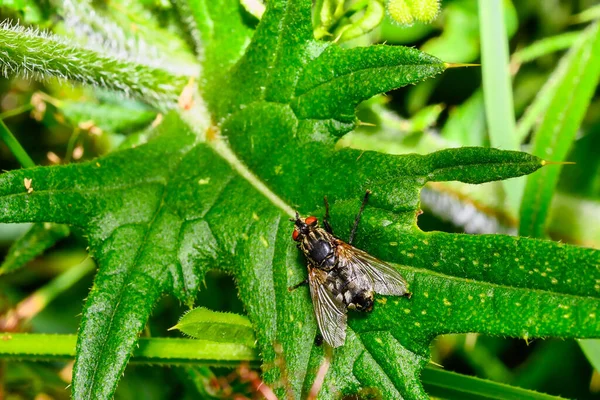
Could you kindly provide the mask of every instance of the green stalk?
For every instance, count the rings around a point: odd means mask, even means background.
[[[235,343],[224,343],[192,339],[158,338],[140,338],[131,361],[165,365],[179,365],[184,364],[234,366],[242,362],[250,362],[254,363],[259,361],[257,353],[249,347]],[[533,391],[446,371],[431,367],[426,367],[421,376],[424,385],[431,396],[442,396],[447,399],[511,399],[534,400],[556,400],[560,398]],[[26,360],[68,360],[74,357],[77,337],[72,335],[26,334],[5,334],[0,335],[0,358]]]
[[[28,111],[32,109],[33,107],[32,103],[28,103],[18,107],[8,110],[2,113],[0,113],[0,120],[3,120],[7,118],[15,116]]]
[[[54,77],[97,87],[104,87],[130,96],[139,98],[158,107],[175,107],[177,100],[189,80],[189,76],[179,75],[158,67],[142,64],[138,61],[114,57],[70,43],[67,39],[39,33],[17,26],[2,24],[0,28],[0,52],[3,56],[0,60],[0,68],[9,72],[11,76],[18,76],[42,80]],[[152,60],[147,60],[149,65]]]
[[[8,128],[0,118],[0,138],[7,146],[24,169],[25,168],[31,168],[35,166],[35,164]]]
[[[515,119],[509,65],[509,56],[508,41],[504,19],[504,11],[501,0],[478,0],[479,8],[482,68],[484,97],[486,116],[491,146],[503,150],[520,150],[520,144],[515,132]],[[518,212],[523,189],[522,180],[510,180],[502,182],[507,198],[510,210],[514,216]]]
[[[165,338],[140,338],[134,351],[132,361],[165,365],[189,364],[202,365],[233,366],[244,361],[259,361],[258,356],[254,349],[241,344],[229,342],[216,342],[193,339]],[[39,360],[69,360],[75,357],[76,335],[5,333],[0,335],[0,359]]]

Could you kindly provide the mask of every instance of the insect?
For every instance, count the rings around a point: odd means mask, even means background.
[[[325,342],[335,348],[344,344],[346,335],[347,309],[367,312],[373,310],[374,294],[401,296],[411,297],[405,280],[393,267],[361,250],[351,245],[362,213],[367,203],[370,191],[367,191],[355,220],[349,239],[347,243],[334,236],[333,231],[329,223],[329,205],[325,197],[325,215],[323,219],[323,228],[320,228],[318,219],[312,215],[302,219],[297,212],[295,219],[290,219],[295,225],[292,237],[307,259],[308,278],[300,283],[289,288],[290,291],[308,283],[318,325]]]

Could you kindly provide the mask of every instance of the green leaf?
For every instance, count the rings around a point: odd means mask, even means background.
[[[60,102],[60,109],[71,123],[77,126],[83,123],[88,124],[92,124],[105,132],[120,133],[125,134],[134,132],[144,128],[150,124],[157,115],[156,111],[149,109],[142,104],[136,103],[130,101],[110,102],[95,102],[79,100],[80,101],[69,100]]]
[[[484,146],[487,138],[483,93],[478,91],[461,105],[450,111],[450,115],[441,133],[445,140],[461,145],[478,146]]]
[[[532,152],[548,161],[560,162],[565,159],[600,79],[600,24],[596,23],[589,27],[577,43],[561,61],[553,77],[548,83],[550,94],[543,90],[543,95],[550,95],[545,112],[538,129],[534,134]],[[545,233],[547,216],[554,190],[559,177],[560,167],[554,166],[543,170],[527,179],[525,190],[520,211],[520,235],[542,237]]]
[[[255,341],[254,332],[250,322],[246,317],[232,313],[216,312],[202,307],[198,307],[186,313],[172,329],[177,329],[184,333],[197,339],[209,340],[216,342],[230,341],[234,337],[236,341],[250,347],[255,347]]]
[[[251,32],[243,18],[238,0],[179,4],[191,14],[192,37],[206,38],[200,94],[193,108],[168,112],[144,145],[124,149],[86,163],[12,171],[0,176],[0,221],[45,221],[75,225],[84,231],[99,270],[83,311],[73,377],[73,398],[112,398],[119,379],[155,304],[164,292],[191,306],[207,270],[218,269],[233,275],[256,336],[266,382],[281,396],[287,389],[297,398],[306,396],[327,350],[314,344],[317,327],[309,293],[305,287],[290,293],[287,288],[306,277],[306,265],[290,237],[292,212],[321,215],[323,194],[331,202],[331,221],[337,236],[346,239],[366,188],[373,192],[357,233],[356,246],[396,266],[410,284],[412,299],[377,296],[375,310],[369,315],[350,315],[346,346],[336,349],[320,396],[324,398],[357,393],[362,387],[381,393],[384,398],[420,399],[427,397],[419,378],[429,359],[429,344],[436,335],[451,332],[476,332],[523,337],[599,337],[600,323],[594,314],[600,305],[597,284],[600,252],[545,241],[503,236],[476,236],[421,232],[416,226],[420,190],[426,182],[452,180],[475,184],[529,174],[541,167],[541,159],[524,153],[481,148],[446,149],[432,154],[396,156],[336,147],[336,138],[357,126],[353,105],[375,94],[440,73],[446,64],[415,50],[381,46],[343,50],[313,38],[310,1],[271,0],[249,43],[246,39]],[[23,185],[24,176],[32,179],[34,191],[28,194]],[[290,387],[280,387],[286,376]]]
[[[422,377],[424,383],[430,394],[446,399],[469,400],[491,399],[506,400],[510,399],[527,400],[557,400],[562,397],[551,396],[529,390],[503,384],[495,383],[477,378],[464,376],[454,373],[438,369],[429,368],[424,370]]]
[[[295,100],[292,104],[295,114],[302,119],[323,119],[330,118],[344,122],[353,122],[355,118],[355,108],[360,102],[380,93],[399,87],[418,82],[441,73],[447,66],[442,61],[412,48],[383,46],[343,49],[336,46],[329,47],[314,61],[308,65],[308,73],[302,74],[296,87]],[[386,75],[381,74],[384,70]]]
[[[6,12],[7,9],[13,12],[18,13],[20,18],[27,24],[34,23],[40,23],[45,22],[43,8],[40,3],[33,0],[3,0],[0,10]]]
[[[51,247],[57,242],[70,234],[70,229],[66,226],[58,224],[46,223],[38,223],[31,226],[31,228],[15,241],[11,246],[6,257],[0,266],[0,275],[15,271]]]
[[[243,53],[249,42],[253,31],[247,24],[235,1],[227,0],[210,1],[206,0],[193,1],[183,0],[175,0],[179,13],[187,17],[182,20],[186,25],[190,35],[194,41],[197,56],[203,60],[202,67],[203,74],[200,84],[205,98],[214,113],[218,112],[216,108],[223,90],[231,85],[226,81],[228,72]]]
[[[462,0],[446,3],[442,12],[443,30],[440,36],[434,37],[423,44],[421,50],[443,59],[448,62],[461,63],[476,61],[480,54],[480,44],[482,36],[480,32],[481,23],[478,17],[478,3],[471,0]],[[512,37],[518,27],[517,13],[510,0],[503,0],[502,4],[506,37]]]
[[[578,341],[580,345],[586,356],[596,371],[600,371],[600,340],[594,339],[588,339],[586,340],[580,340]]]
[[[533,43],[530,45],[513,53],[511,59],[511,63],[521,64],[529,62],[548,54],[558,51],[570,48],[577,40],[581,34],[581,32],[568,32],[562,34],[545,38]]]
[[[592,6],[578,14],[574,16],[573,17],[573,22],[580,23],[592,21],[597,19],[600,18],[600,5],[595,5],[597,6]]]

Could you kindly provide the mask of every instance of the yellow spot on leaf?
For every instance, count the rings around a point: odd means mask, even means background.
[[[261,243],[265,246],[263,247],[269,247],[269,244],[265,237],[261,235],[260,238]]]

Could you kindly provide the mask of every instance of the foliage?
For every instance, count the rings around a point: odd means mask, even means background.
[[[545,240],[497,235],[474,236],[422,231],[417,225],[422,187],[451,181],[476,184],[558,169],[533,154],[479,147],[445,149],[425,154],[393,155],[341,146],[337,139],[360,126],[355,108],[375,95],[437,76],[451,65],[414,48],[385,45],[346,47],[325,39],[331,28],[361,33],[373,28],[366,19],[314,20],[310,1],[271,0],[258,20],[233,0],[211,2],[178,0],[175,7],[155,10],[138,33],[124,29],[132,14],[118,20],[110,10],[92,16],[90,6],[67,3],[57,11],[64,15],[67,30],[99,31],[103,18],[115,18],[115,24],[98,35],[116,41],[103,52],[91,40],[86,44],[6,23],[0,29],[0,67],[5,74],[43,79],[61,78],[98,88],[112,89],[146,104],[122,115],[108,105],[99,109],[79,101],[62,101],[55,105],[74,126],[90,121],[108,134],[135,132],[110,154],[78,163],[14,170],[0,175],[0,221],[66,224],[83,234],[99,267],[84,307],[77,343],[72,388],[73,398],[112,398],[132,353],[139,343],[152,361],[166,344],[179,363],[203,359],[201,365],[231,365],[232,360],[254,360],[254,333],[265,382],[280,396],[307,397],[322,365],[330,364],[320,395],[325,399],[354,394],[413,399],[427,398],[423,383],[435,394],[446,385],[465,396],[458,388],[466,384],[474,397],[493,391],[483,383],[424,371],[430,359],[430,343],[439,334],[471,332],[525,338],[599,338],[599,251]],[[315,344],[316,325],[307,289],[289,293],[287,288],[306,277],[305,263],[290,238],[292,213],[321,215],[323,194],[329,198],[335,235],[346,238],[365,189],[373,191],[357,234],[356,245],[398,268],[409,283],[413,298],[378,297],[371,315],[350,315],[346,345],[334,351]],[[253,331],[244,317],[197,309],[184,316],[177,328],[199,340],[139,339],[161,297],[168,293],[191,308],[210,269],[232,275]],[[143,53],[151,28],[179,38],[171,59],[151,60]],[[25,355],[29,336],[17,336],[3,345],[2,355]],[[591,98],[591,86],[584,97],[571,105],[578,116],[570,124],[573,134]],[[592,25],[580,41],[595,48],[597,25]],[[590,86],[597,71],[583,61],[578,65]],[[51,340],[39,344],[38,358],[54,355]],[[40,248],[46,248],[69,232],[61,225],[53,225],[61,234],[45,240]],[[73,337],[58,337],[64,354],[70,354]],[[547,108],[570,112],[556,101]],[[193,59],[183,39],[190,43],[197,61]],[[205,351],[201,357],[185,356],[194,351]],[[34,229],[24,237],[41,238]],[[23,266],[24,258],[9,269]],[[99,120],[108,115],[113,124]],[[331,5],[318,1],[317,8]]]

